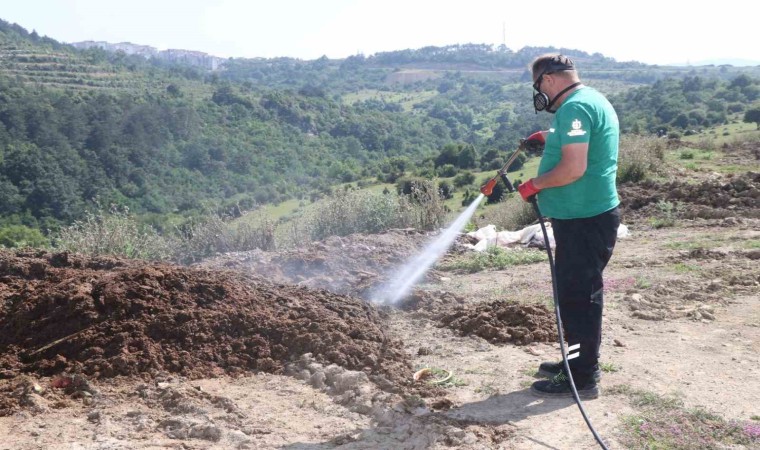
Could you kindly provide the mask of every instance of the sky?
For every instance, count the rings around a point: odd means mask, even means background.
[[[620,61],[637,61],[649,64],[695,64],[710,60],[741,59],[760,64],[760,49],[756,32],[757,20],[750,0],[724,0],[717,2],[678,2],[643,0],[620,2],[605,0],[546,0],[517,2],[505,0],[88,0],[2,0],[0,18],[61,42],[95,41],[124,42],[153,46],[160,50],[172,48],[200,51],[221,57],[291,57],[310,60],[325,56],[334,59],[362,53],[367,56],[378,52],[466,43],[505,45],[515,51],[527,46],[549,46],[602,54]]]

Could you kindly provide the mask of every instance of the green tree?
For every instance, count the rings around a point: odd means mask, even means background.
[[[439,154],[435,159],[435,167],[439,167],[448,164],[453,165],[457,165],[459,156],[460,150],[459,146],[455,144],[446,144],[441,150]]]
[[[463,145],[459,152],[457,159],[457,165],[459,168],[468,169],[475,168],[477,163],[477,153],[473,145]]]
[[[459,187],[467,186],[471,184],[475,181],[475,177],[473,173],[468,171],[465,171],[455,176],[453,181],[454,186]]]
[[[442,166],[441,166],[437,169],[438,175],[442,177],[452,177],[457,175],[458,171],[457,167],[451,164],[446,164]]]
[[[760,129],[760,107],[756,107],[747,110],[744,115],[743,121],[746,123],[755,123],[759,131]]]

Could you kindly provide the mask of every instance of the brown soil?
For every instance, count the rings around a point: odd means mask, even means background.
[[[693,184],[677,181],[662,182],[649,181],[625,184],[620,187],[621,208],[626,212],[626,217],[632,219],[636,217],[657,215],[656,204],[662,201],[670,202],[682,206],[673,211],[674,215],[683,218],[722,218],[740,215],[746,218],[760,218],[760,172],[748,172],[742,175],[722,177]]]
[[[556,328],[554,315],[549,309],[542,305],[524,305],[514,302],[498,301],[473,306],[459,307],[441,319],[442,324],[456,330],[463,336],[474,335],[481,337],[492,343],[513,343],[517,345],[525,345],[537,342],[547,343],[556,341]]]
[[[421,289],[416,289],[406,297],[400,300],[397,306],[401,310],[414,313],[418,316],[434,319],[438,319],[456,306],[465,304],[467,300],[466,298],[444,290],[434,290],[428,291]]]
[[[400,350],[400,343],[386,337],[379,313],[372,305],[351,297],[291,286],[273,285],[229,271],[215,271],[105,259],[90,260],[65,254],[2,252],[0,256],[0,278],[3,282],[0,300],[0,374],[7,379],[24,373],[47,377],[66,372],[83,374],[92,379],[121,375],[148,378],[162,372],[174,373],[193,379],[225,374],[236,375],[251,371],[281,374],[286,363],[310,352],[321,363],[329,363],[402,382],[410,369],[409,357]]]

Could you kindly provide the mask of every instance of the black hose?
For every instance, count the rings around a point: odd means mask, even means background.
[[[544,218],[539,209],[535,196],[532,196],[530,200],[540,224],[549,261],[552,282],[553,294],[553,298],[560,345],[564,367],[568,378],[574,399],[588,427],[602,449],[609,450],[593,426],[584,408],[577,391],[572,375],[566,355],[566,349],[564,343],[564,334],[560,314],[560,310],[558,296],[558,291],[554,261],[549,240],[548,235],[544,222]]]

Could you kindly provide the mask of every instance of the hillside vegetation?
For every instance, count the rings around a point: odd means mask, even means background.
[[[402,183],[410,177],[451,179],[439,187],[446,198],[458,191],[466,200],[479,181],[469,174],[500,167],[520,137],[549,125],[550,116],[533,114],[527,65],[537,54],[559,50],[576,58],[585,82],[611,95],[626,132],[694,134],[701,129],[733,120],[756,107],[760,85],[757,68],[710,67],[682,68],[648,66],[569,49],[525,48],[516,53],[505,47],[469,44],[353,56],[342,60],[229,59],[220,71],[210,72],[192,67],[95,49],[79,50],[0,20],[0,198],[0,227],[18,227],[48,233],[82,218],[96,203],[126,207],[161,230],[211,209],[233,214],[290,199],[313,200],[333,191],[338,184]]]

